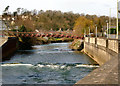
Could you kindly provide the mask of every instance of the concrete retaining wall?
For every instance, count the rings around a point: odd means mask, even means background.
[[[95,44],[96,43],[95,40],[97,39],[93,38],[89,38],[88,42],[86,43]],[[87,40],[86,37],[85,39]]]
[[[105,47],[107,47],[107,39],[101,38],[97,38],[97,45]],[[90,37],[90,39],[91,39],[91,38]]]
[[[112,58],[113,58],[117,57],[118,53],[118,49],[119,41],[117,40],[112,39],[98,38],[91,38],[87,37],[85,38],[84,47],[84,52],[86,53],[99,64],[101,65],[108,61]]]
[[[10,56],[11,55],[17,50],[18,46],[17,43],[18,45],[18,39],[15,37],[8,37],[8,38],[7,42],[2,45],[1,47],[2,49],[1,48],[2,52],[2,57],[0,57],[0,59],[8,59]]]
[[[100,67],[96,69],[89,74],[81,80],[74,84],[76,85],[73,86],[77,86],[83,84],[111,84],[115,85],[116,84],[117,86],[119,82],[120,84],[119,80],[118,71],[119,73],[118,62],[118,57],[120,57],[120,40],[110,39],[94,38],[90,38],[86,37],[84,41],[84,52],[97,62],[99,65],[100,63]],[[92,41],[89,41],[90,40]]]
[[[118,53],[118,44],[119,44],[118,40],[108,40],[108,48],[114,51],[114,52]]]

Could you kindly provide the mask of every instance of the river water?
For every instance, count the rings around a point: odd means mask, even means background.
[[[51,43],[53,44],[41,45],[37,45],[33,46],[33,49],[29,50],[18,50],[15,54],[10,60],[2,62],[2,74],[3,84],[73,84],[75,83],[87,75],[92,71],[98,67],[100,66],[94,65],[93,66],[94,61],[92,60],[86,55],[82,53],[79,53],[75,52],[68,48],[68,47],[70,43]]]

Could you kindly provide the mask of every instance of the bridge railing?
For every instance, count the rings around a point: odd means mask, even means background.
[[[70,38],[79,39],[83,39],[83,36],[79,36],[75,35],[71,32],[67,33],[63,31],[59,32],[53,31],[43,32],[45,31],[41,32],[18,32],[12,31],[8,31],[8,35],[11,36],[18,36],[31,37],[60,37],[58,38],[63,37]]]

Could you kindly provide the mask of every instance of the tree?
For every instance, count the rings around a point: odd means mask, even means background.
[[[46,11],[40,10],[37,15],[37,10],[30,11],[26,9],[22,8],[17,8],[17,10],[13,13],[17,18],[15,20],[15,26],[19,26],[23,25],[28,29],[32,30],[33,32],[35,29],[42,30],[51,30],[49,29],[53,28],[53,30],[59,30],[57,29],[62,28],[64,30],[68,30],[66,29],[74,30],[72,29],[76,30],[76,33],[81,34],[79,33],[83,33],[86,28],[86,30],[88,34],[88,30],[89,26],[91,28],[91,32],[94,32],[95,26],[96,24],[98,27],[98,31],[100,31],[102,27],[106,26],[107,24],[106,25],[106,20],[110,19],[109,18],[108,16],[102,16],[98,17],[97,15],[92,15],[86,14],[88,15],[82,14],[78,14],[78,13],[76,14],[72,12],[66,12],[56,11],[48,10]],[[111,23],[114,27],[116,24],[115,25],[115,21],[116,23],[115,18],[111,18],[112,22]],[[7,11],[9,7],[9,6],[5,8],[5,11]],[[21,12],[21,13],[19,16],[18,13]],[[33,14],[35,15],[32,15]]]
[[[14,17],[17,16],[17,11],[13,12],[13,15]]]
[[[27,32],[27,30],[25,26],[23,25],[21,25],[19,29],[19,32]]]
[[[89,19],[85,18],[87,17],[82,16],[78,18],[75,22],[74,28],[72,29],[74,29],[76,34],[79,35],[83,34],[86,29],[87,34],[89,32],[89,28],[91,28],[93,31],[94,26],[93,21]]]
[[[4,10],[5,13],[8,13],[8,10],[10,6],[7,6]]]
[[[9,12],[8,11],[10,6],[8,6],[4,9],[3,14],[4,15],[2,16],[7,17]]]
[[[21,14],[20,13],[21,8],[17,8],[17,14]]]

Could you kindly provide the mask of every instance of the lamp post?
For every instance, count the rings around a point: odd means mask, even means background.
[[[107,38],[109,38],[108,32],[109,33],[108,31],[109,27],[109,23],[107,21]]]
[[[3,14],[2,17],[2,22],[1,20],[2,24],[2,38],[3,36]]]
[[[96,29],[96,39],[94,40],[97,40],[97,24],[95,25]],[[96,46],[97,48],[97,41],[95,41]]]
[[[90,26],[89,29],[89,37],[91,37],[90,34],[91,36],[90,31]]]
[[[97,24],[96,26],[96,39],[97,37]]]
[[[108,32],[109,26],[108,20],[106,20],[107,26],[107,30],[106,35],[107,33],[107,38],[109,38]]]
[[[118,11],[119,7],[119,3],[118,0],[117,1],[117,23],[116,28],[117,32],[116,36],[117,34],[116,39],[118,39],[118,34],[119,36],[118,31],[119,31],[118,28],[118,13],[119,9]]]
[[[110,35],[111,23],[111,9],[110,7],[110,11],[109,22],[109,37],[110,39]]]

